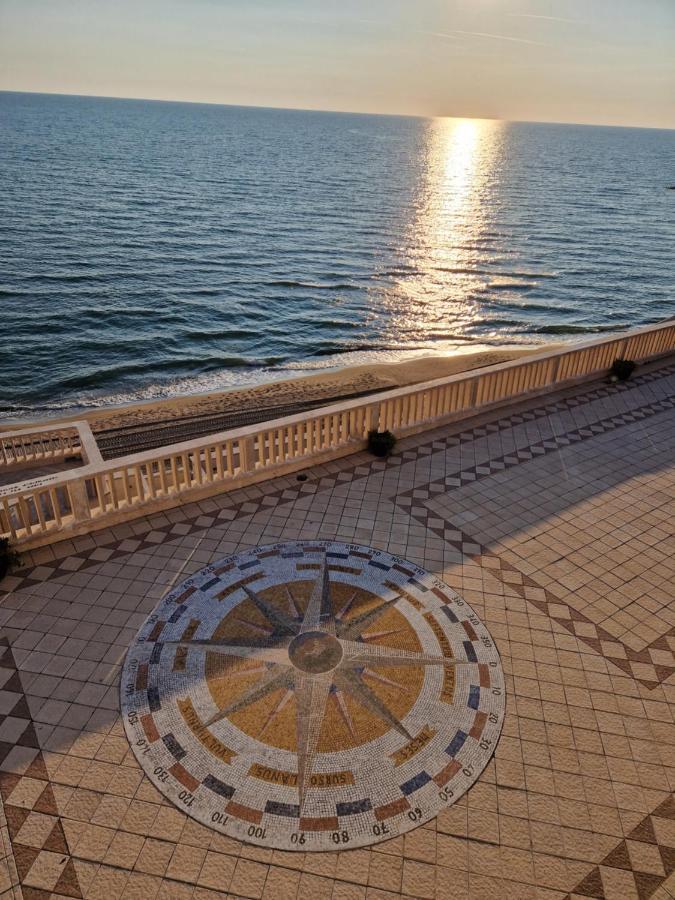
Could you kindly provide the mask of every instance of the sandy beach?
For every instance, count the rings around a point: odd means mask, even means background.
[[[87,420],[96,436],[104,456],[118,456],[136,449],[160,446],[179,440],[288,415],[332,402],[449,376],[474,369],[506,362],[549,349],[552,345],[512,348],[439,356],[426,356],[395,363],[356,366],[322,372],[315,375],[275,381],[250,387],[107,408],[99,408],[62,418],[36,423],[53,425],[78,420]],[[6,424],[0,431],[14,430],[18,426]]]
[[[235,412],[249,407],[270,408],[323,399],[327,403],[351,396],[419,383],[482,367],[506,362],[551,349],[552,345],[540,345],[524,349],[520,348],[441,356],[425,356],[401,362],[354,366],[296,378],[274,381],[259,385],[210,393],[185,396],[93,410],[45,423],[54,424],[59,421],[87,420],[94,431],[154,423],[221,412]]]

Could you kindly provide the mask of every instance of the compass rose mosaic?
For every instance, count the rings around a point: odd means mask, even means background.
[[[302,851],[347,849],[388,839],[424,823],[463,794],[479,776],[495,750],[504,716],[504,679],[498,655],[490,635],[468,605],[443,582],[413,564],[369,547],[326,542],[276,544],[240,554],[209,566],[170,592],[147,620],[127,656],[121,686],[126,734],[143,769],[159,790],[187,814],[222,833],[263,846]]]

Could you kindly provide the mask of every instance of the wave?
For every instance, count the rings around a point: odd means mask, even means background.
[[[176,323],[185,322],[185,316],[178,313],[151,307],[130,307],[122,309],[87,308],[76,311],[77,322],[84,317],[96,321],[118,324],[120,319],[153,319],[160,320],[165,323]]]
[[[493,292],[507,291],[511,290],[520,291],[531,291],[537,286],[529,282],[505,281],[503,282],[493,282],[475,289],[477,293],[486,294]]]
[[[94,389],[129,376],[151,376],[166,372],[176,373],[189,371],[194,374],[201,374],[221,370],[243,368],[259,369],[277,366],[285,362],[285,357],[268,357],[254,358],[235,356],[231,357],[197,357],[159,360],[155,361],[122,363],[113,367],[97,369],[86,373],[68,376],[52,383],[51,388],[63,390]]]
[[[191,288],[186,292],[193,296],[220,296],[224,293],[224,289],[220,287],[216,287],[212,288]]]
[[[575,310],[571,308],[563,308],[549,304],[529,301],[524,299],[522,302],[499,300],[491,304],[490,310],[501,310],[514,311],[526,313],[533,312],[541,312],[549,314],[554,313],[558,316],[574,315]],[[494,321],[494,324],[503,324],[504,320],[500,319]]]
[[[514,278],[541,279],[554,279],[558,278],[558,274],[554,272],[542,272],[514,271],[508,274]]]
[[[206,340],[231,340],[257,337],[259,333],[253,329],[231,328],[233,329],[208,329],[204,328],[180,333],[177,337],[187,340],[199,341]]]
[[[534,334],[549,334],[553,335],[576,334],[586,334],[612,332],[622,330],[631,326],[625,323],[618,323],[611,325],[569,325],[557,324],[543,325],[535,327],[527,327],[528,332]]]
[[[471,324],[471,329],[476,331],[481,332],[485,329],[504,328],[522,329],[524,331],[529,331],[527,322],[521,319],[497,318],[490,318],[484,317]]]
[[[544,279],[554,279],[558,277],[554,272],[541,272],[521,271],[499,272],[492,270],[469,267],[449,267],[435,266],[432,270],[452,274],[461,274],[472,275],[491,278],[500,277],[506,278],[535,280]]]
[[[264,282],[265,286],[275,287],[296,288],[318,290],[345,290],[349,291],[356,290],[360,290],[359,286],[349,282],[342,282],[323,284],[323,283],[294,280],[289,280],[279,279],[276,280]]]
[[[22,275],[22,279],[31,282],[46,282],[50,283],[57,282],[71,283],[92,282],[111,281],[120,276],[126,277],[129,273],[111,272],[90,273],[26,273]]]
[[[376,273],[371,276],[374,279],[392,277],[397,277],[412,276],[422,274],[422,272],[419,268],[410,266],[388,269]]]
[[[429,350],[429,343],[441,342],[471,343],[478,339],[471,336],[465,335],[446,334],[441,337],[430,337],[426,343],[420,344],[415,342],[394,344],[369,343],[349,345],[319,347],[306,354],[306,358],[336,356],[355,353],[392,352],[404,352]]]

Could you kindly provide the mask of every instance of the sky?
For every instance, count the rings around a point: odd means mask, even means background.
[[[364,112],[664,127],[675,128],[675,0],[339,0],[79,0],[0,0],[0,90],[29,91]]]

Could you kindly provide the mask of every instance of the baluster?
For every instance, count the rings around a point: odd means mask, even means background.
[[[19,495],[18,500],[20,515],[20,521],[23,528],[29,536],[32,534],[32,527],[30,521],[30,513],[25,499],[23,495]]]
[[[167,461],[165,457],[161,457],[158,462],[159,470],[160,485],[162,494],[165,498],[168,494],[168,490],[166,474],[166,463]]]
[[[7,499],[3,497],[2,500],[2,506],[7,527],[7,532],[12,540],[16,539],[17,533],[13,523],[13,515],[11,507]]]
[[[174,453],[170,458],[170,465],[173,483],[172,488],[173,492],[178,492],[178,472],[177,467],[176,456]]]
[[[140,503],[145,499],[145,486],[143,482],[143,477],[142,470],[140,465],[135,465],[133,468],[136,492],[137,502]]]
[[[228,440],[225,445],[226,457],[226,471],[229,476],[234,476],[235,472],[234,459],[233,444],[231,440]],[[219,458],[221,461],[221,468],[222,466],[222,458],[219,454]],[[221,476],[223,474],[221,470]]]
[[[57,529],[61,527],[61,514],[57,491],[51,487],[49,490],[49,496],[51,501],[53,516],[55,520]]]
[[[105,488],[106,493],[109,491],[113,508],[115,510],[119,510],[119,499],[117,496],[114,473],[108,472],[103,475],[104,490]]]
[[[47,530],[47,525],[42,507],[42,493],[37,490],[33,496],[33,501],[37,515],[40,528],[43,532]]]
[[[107,506],[105,494],[105,488],[102,477],[99,473],[94,476],[94,482],[96,489],[100,513],[103,514],[106,510]]]

